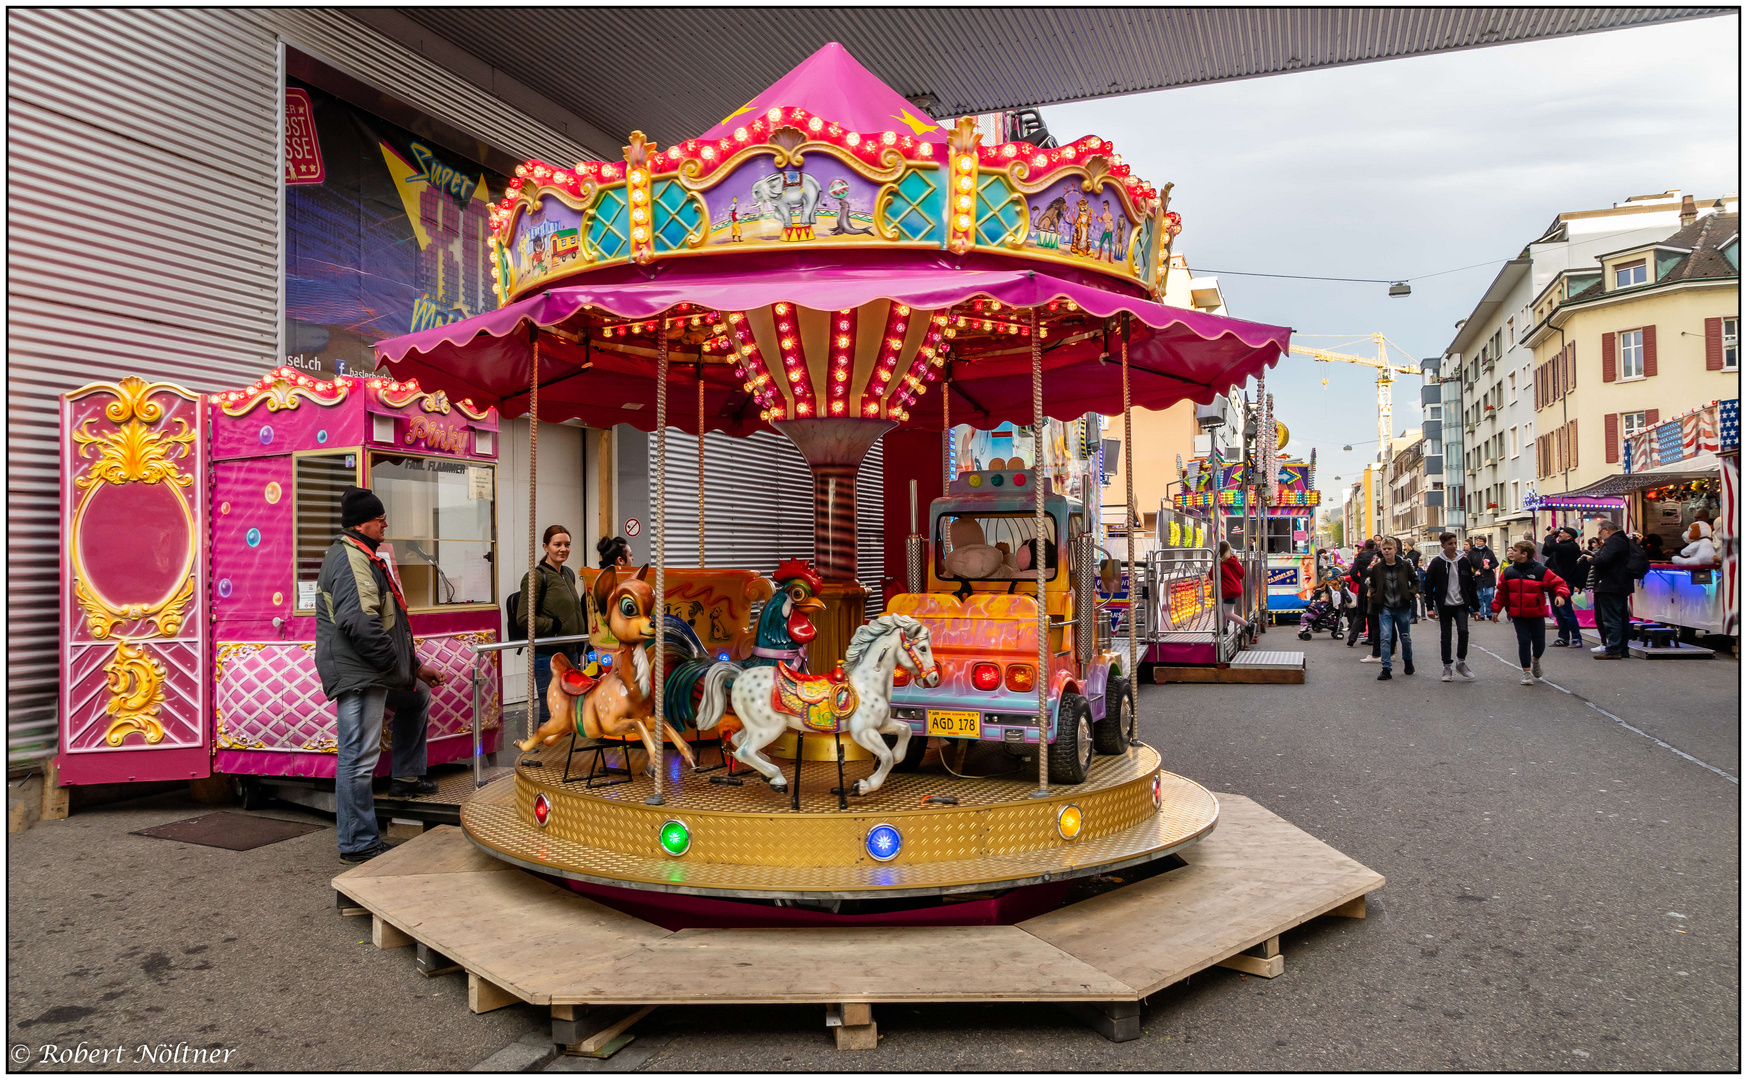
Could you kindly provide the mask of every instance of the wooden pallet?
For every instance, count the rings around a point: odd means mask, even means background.
[[[1139,999],[1215,964],[1271,979],[1284,971],[1280,934],[1323,913],[1363,918],[1366,895],[1383,885],[1384,878],[1240,795],[1220,795],[1220,825],[1209,837],[1184,853],[1186,866],[1012,926],[667,930],[599,904],[482,853],[455,827],[439,827],[333,879],[340,910],[369,914],[379,948],[416,946],[419,971],[466,970],[471,1008],[481,1013],[519,1001],[553,1008],[555,1042],[574,1046],[605,1029],[601,1005],[816,1003],[833,1008],[840,1048],[873,1047],[872,1002],[1058,1001],[1112,1040],[1139,1037]]]
[[[1152,682],[1157,683],[1286,684],[1301,684],[1305,682],[1306,667],[1304,653],[1300,651],[1250,650],[1238,653],[1226,667],[1207,665],[1154,665]]]

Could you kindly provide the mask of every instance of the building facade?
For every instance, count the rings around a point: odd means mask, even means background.
[[[1535,322],[1525,341],[1534,351],[1537,432],[1533,453],[1540,492],[1549,495],[1571,491],[1621,471],[1622,443],[1639,430],[1702,405],[1739,395],[1739,212],[1700,213],[1690,202],[1681,227],[1656,239],[1613,245],[1588,265],[1561,271],[1534,299]]]
[[[1536,382],[1542,361],[1527,337],[1544,318],[1535,311],[1561,275],[1575,274],[1585,288],[1599,280],[1598,257],[1664,239],[1682,227],[1683,207],[1694,216],[1732,211],[1739,205],[1734,196],[1698,201],[1676,190],[1655,195],[1635,196],[1609,208],[1562,213],[1514,259],[1506,262],[1463,322],[1441,358],[1440,377],[1461,392],[1444,415],[1448,503],[1454,513],[1449,520],[1466,534],[1485,538],[1498,551],[1533,528],[1523,500],[1535,492],[1550,493],[1535,450],[1555,417],[1546,411]]]

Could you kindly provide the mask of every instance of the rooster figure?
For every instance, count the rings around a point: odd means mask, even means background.
[[[752,657],[738,663],[742,670],[785,663],[793,670],[806,671],[806,646],[818,635],[810,616],[826,607],[817,597],[825,583],[809,563],[794,558],[780,563],[775,574],[776,590],[765,605],[758,620]],[[665,680],[665,710],[668,720],[684,729],[694,726],[697,706],[702,696],[703,674],[722,661],[708,653],[694,635],[679,633],[671,623],[664,637],[667,650],[668,673]]]

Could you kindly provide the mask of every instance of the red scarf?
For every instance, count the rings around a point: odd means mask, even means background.
[[[347,540],[365,554],[375,566],[382,570],[392,592],[399,604],[403,613],[407,610],[407,605],[399,585],[387,562],[366,544],[355,537],[342,534],[342,539]]]

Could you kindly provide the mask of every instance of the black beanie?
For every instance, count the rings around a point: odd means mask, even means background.
[[[370,490],[356,487],[347,487],[341,495],[341,527],[351,528],[385,515],[385,507],[381,500]]]

